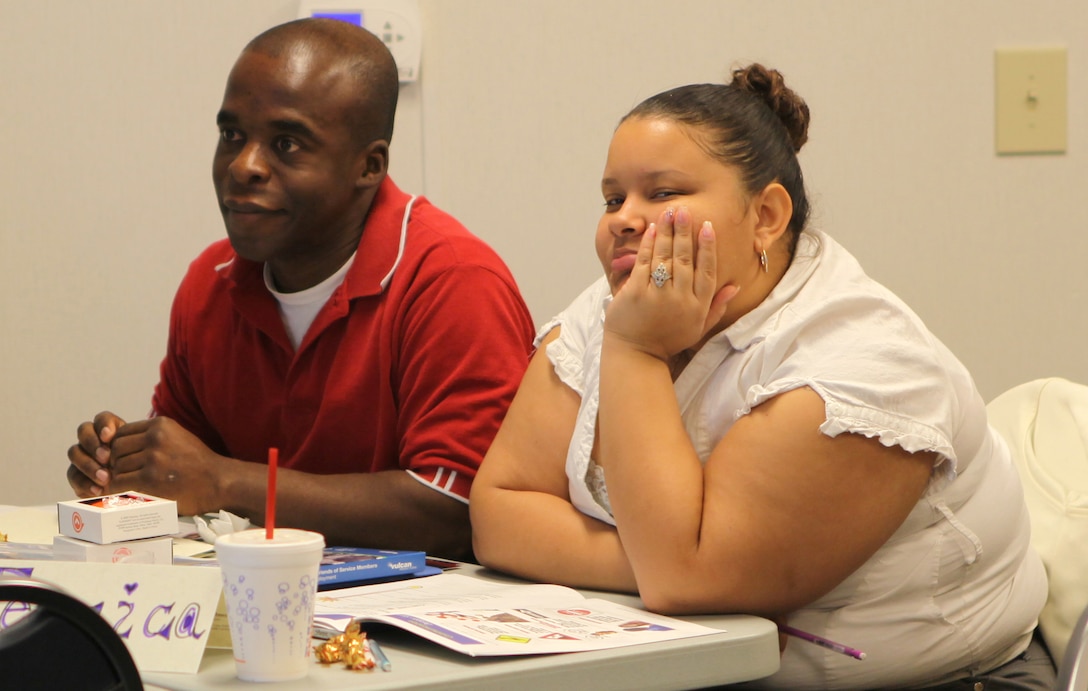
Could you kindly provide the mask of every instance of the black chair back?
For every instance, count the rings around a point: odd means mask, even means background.
[[[91,691],[142,691],[143,687],[137,668],[125,644],[107,622],[89,606],[52,585],[39,581],[23,578],[0,577],[0,602],[26,603],[34,605],[33,609],[6,628],[0,630],[0,684],[5,688],[33,691],[39,690],[76,689]]]

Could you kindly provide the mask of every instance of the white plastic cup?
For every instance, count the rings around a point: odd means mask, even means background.
[[[308,674],[312,655],[311,638],[319,565],[325,544],[322,534],[296,529],[275,529],[272,540],[266,539],[266,531],[262,528],[221,535],[215,542],[217,557],[221,569],[237,676],[244,681],[268,682],[300,679]]]

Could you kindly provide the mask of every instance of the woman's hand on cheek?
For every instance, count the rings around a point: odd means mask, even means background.
[[[697,344],[725,315],[728,303],[740,289],[731,283],[717,290],[716,245],[715,234],[709,220],[696,229],[688,209],[682,207],[677,210],[670,208],[643,235],[635,265],[627,281],[614,297],[606,313],[605,337],[615,338],[663,360]]]

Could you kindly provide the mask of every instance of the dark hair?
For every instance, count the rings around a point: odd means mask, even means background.
[[[799,235],[806,225],[809,209],[803,178],[796,154],[807,140],[809,109],[804,100],[787,87],[781,74],[756,63],[747,67],[734,69],[730,84],[695,84],[669,90],[646,99],[627,114],[621,122],[631,118],[666,118],[697,128],[708,136],[695,138],[715,158],[738,169],[746,193],[756,194],[772,182],[779,181],[790,195],[794,210],[788,228],[791,232],[789,247],[791,258]]]
[[[343,21],[326,18],[306,18],[292,21],[272,27],[251,40],[244,50],[280,56],[300,44],[306,44],[313,49],[329,51],[337,55],[358,85],[358,112],[353,120],[360,144],[367,144],[377,139],[391,140],[399,91],[399,77],[395,61],[385,44],[369,30]]]

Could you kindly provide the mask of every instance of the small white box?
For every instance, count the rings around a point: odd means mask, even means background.
[[[176,502],[137,492],[127,492],[96,498],[58,502],[58,526],[61,534],[81,540],[102,544],[177,534],[178,529]]]
[[[101,562],[112,563],[172,564],[173,552],[173,537],[159,537],[103,544],[98,544],[64,536],[55,536],[53,540],[54,559],[65,561]]]

